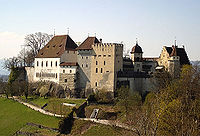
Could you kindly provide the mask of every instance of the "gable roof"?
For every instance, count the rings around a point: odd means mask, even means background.
[[[69,35],[57,35],[59,36],[54,36],[39,52],[36,57],[37,58],[54,58],[59,57],[63,54],[65,50],[74,50],[78,47],[75,42],[71,39]]]
[[[77,49],[76,47],[77,50],[88,49],[92,49],[92,45],[96,43],[100,43],[98,39],[95,37],[89,37],[82,43],[81,44]]]
[[[184,48],[178,48],[176,45],[176,48],[175,46],[173,50],[173,46],[171,47],[166,47],[166,49],[169,55],[172,56],[176,55],[180,57],[180,63],[181,65],[190,64],[190,62],[186,52]]]

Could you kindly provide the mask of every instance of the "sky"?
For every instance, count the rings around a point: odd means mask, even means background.
[[[200,46],[200,0],[0,0],[0,59],[16,56],[24,43],[24,36],[37,32],[42,32],[50,34],[54,34],[54,28],[57,35],[67,34],[67,28],[69,28],[69,34],[72,39],[77,42],[83,42],[88,36],[96,36],[98,38],[102,38],[104,42],[113,43],[111,42],[119,43],[123,42],[125,50],[130,50],[135,45],[137,37],[140,46],[142,47],[145,57],[157,57],[159,56],[164,45],[171,46],[176,38],[178,46],[182,47],[184,45],[190,60],[200,60],[200,54],[199,56]]]

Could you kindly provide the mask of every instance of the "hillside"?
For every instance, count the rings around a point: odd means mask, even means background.
[[[21,104],[12,100],[3,98],[0,97],[0,110],[1,108],[0,115],[0,135],[11,135],[13,134],[21,128],[28,122],[31,122],[43,125],[49,127],[57,128],[59,120],[58,118],[48,116],[32,110]]]

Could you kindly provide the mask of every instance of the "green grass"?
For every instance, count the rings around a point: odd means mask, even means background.
[[[61,114],[64,115],[70,111],[72,107],[68,106],[65,106],[61,104],[64,103],[76,104],[76,108],[77,107],[79,106],[87,100],[83,99],[71,99],[55,98],[46,98],[34,96],[31,97],[27,97],[29,98],[25,101],[29,101],[27,102],[32,103],[38,106],[38,107],[42,107],[43,105],[47,103],[48,104],[44,109],[57,114]],[[21,98],[24,100],[25,100],[25,97],[22,96]]]
[[[48,136],[46,135],[51,136],[55,136],[59,134],[59,132],[57,132],[50,130],[42,128],[39,128],[35,126],[31,126],[27,125],[25,126],[21,129],[19,130],[22,132],[27,132],[35,134],[36,133],[39,135],[45,135]]]
[[[46,115],[44,115],[38,112],[28,108],[25,106],[19,103],[9,99],[4,98],[0,98],[0,135],[6,135],[4,136],[11,135],[17,131],[24,126],[27,122],[31,122],[43,125],[45,126],[57,128],[59,120],[59,119],[55,117],[51,117]]]
[[[121,135],[125,136],[129,136],[133,135],[133,133],[124,129],[116,127],[114,127],[103,125],[97,124],[99,125],[95,125],[93,126],[84,133],[83,136],[123,136]]]

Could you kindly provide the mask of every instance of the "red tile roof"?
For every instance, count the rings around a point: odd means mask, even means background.
[[[166,47],[166,49],[168,53],[170,56],[175,56],[173,55],[181,57],[180,58],[180,63],[181,65],[190,64],[190,62],[186,52],[184,48],[180,48],[176,47],[178,46],[174,47],[176,49],[173,49],[173,46],[171,47]]]
[[[43,47],[39,52],[36,57],[37,58],[54,58],[59,57],[63,54],[65,50],[76,50],[77,46],[78,47],[75,42],[71,39],[69,35],[57,35],[59,36],[54,36],[48,43],[48,44]]]
[[[79,65],[75,62],[63,62],[59,65],[62,66],[76,66]]]
[[[99,40],[95,37],[89,37],[82,43],[81,44],[77,49],[76,47],[77,50],[88,49],[92,49],[92,45],[96,43],[99,43]]]

